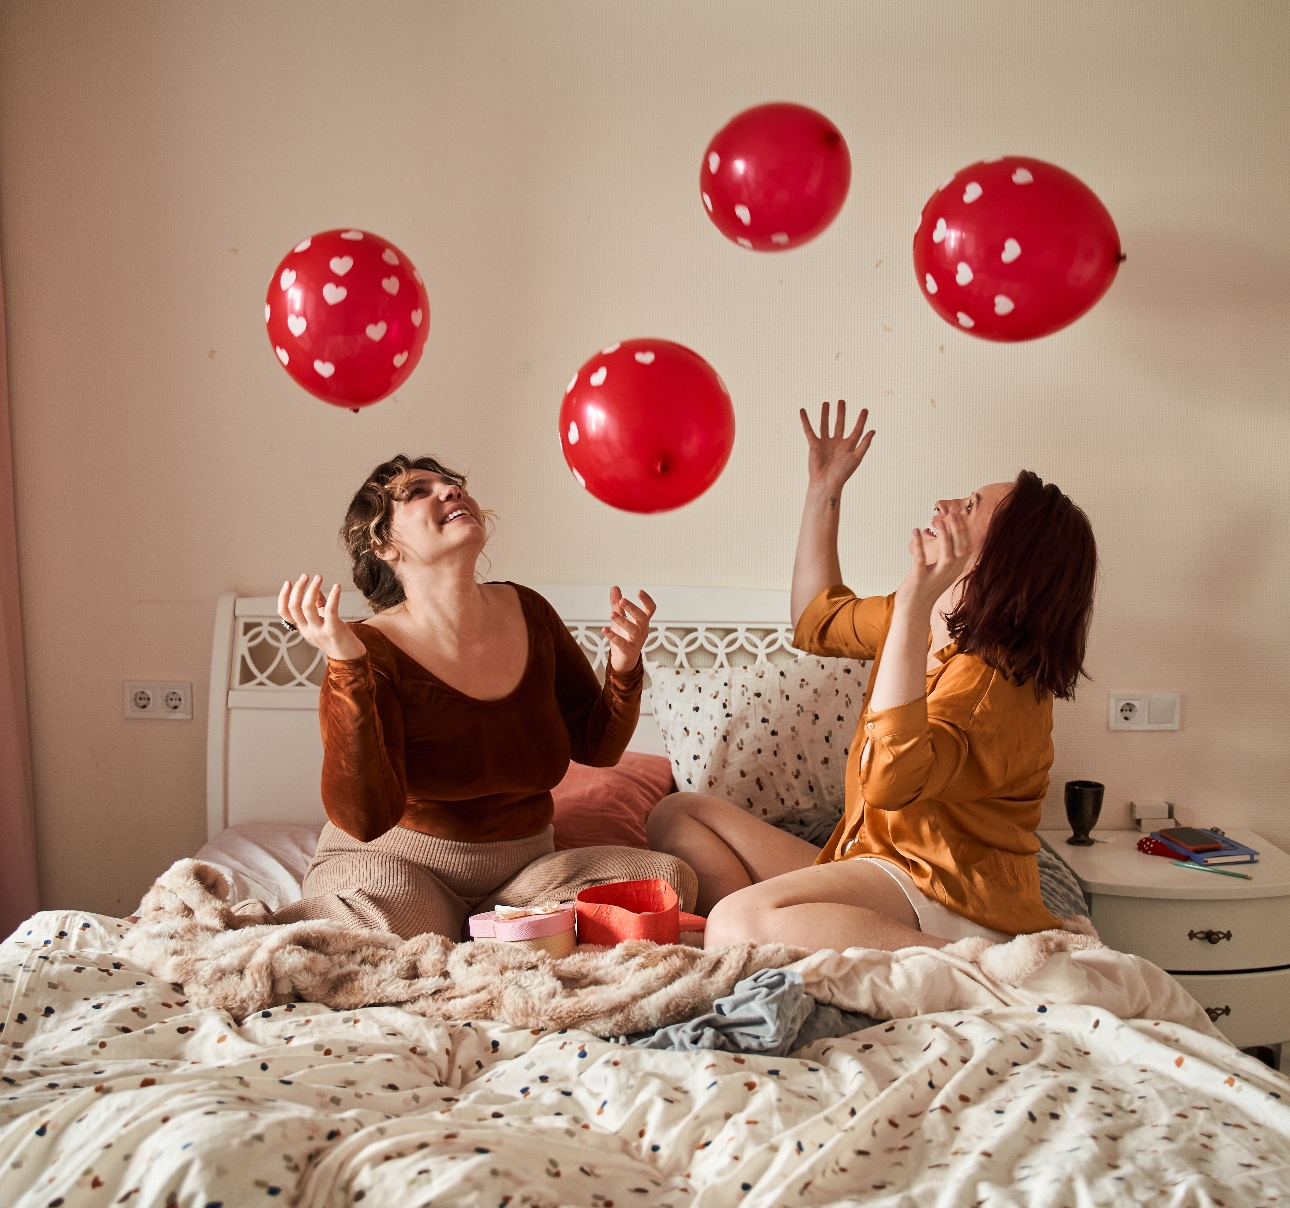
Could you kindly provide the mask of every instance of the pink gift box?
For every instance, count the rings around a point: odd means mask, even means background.
[[[492,911],[474,915],[469,918],[469,928],[472,939],[490,938],[508,942],[536,939],[574,930],[573,903],[564,903],[553,913],[529,915],[508,919],[500,918]]]

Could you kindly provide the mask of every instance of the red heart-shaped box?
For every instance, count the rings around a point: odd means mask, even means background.
[[[582,944],[614,946],[627,940],[648,940],[662,944],[678,944],[681,931],[702,931],[706,925],[706,919],[680,911],[676,892],[668,882],[660,879],[644,879],[593,886],[579,892],[575,899],[578,941]]]

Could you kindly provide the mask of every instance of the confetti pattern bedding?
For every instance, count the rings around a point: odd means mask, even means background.
[[[843,1040],[820,1040],[788,1058],[633,1049],[575,1031],[553,1032],[486,1023],[445,1024],[389,1006],[342,1011],[300,1003],[265,1010],[237,1025],[220,1009],[191,1009],[177,989],[113,957],[127,923],[77,912],[45,912],[1,946],[0,1205],[22,1208],[123,1204],[211,1208],[263,1204],[493,1205],[682,1208],[828,1204],[1013,1206],[1136,1203],[1263,1205],[1290,1197],[1290,1082],[1215,1038],[1169,1022],[1118,1019],[1101,1007],[1042,1004],[935,1013],[878,1025]]]

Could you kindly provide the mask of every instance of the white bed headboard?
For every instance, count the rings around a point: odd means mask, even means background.
[[[218,598],[210,679],[207,773],[208,839],[233,824],[257,821],[321,823],[325,818],[319,792],[323,756],[316,708],[325,662],[321,653],[279,625],[275,596],[240,596],[231,592]],[[649,590],[659,606],[645,648],[647,675],[641,718],[629,749],[664,754],[662,738],[653,717],[648,665],[723,666],[788,661],[798,655],[791,645],[788,592],[716,588],[666,587]],[[608,617],[608,586],[535,586],[559,613],[599,674],[603,671],[609,645],[600,631]],[[343,593],[340,610],[347,620],[371,615],[361,594]]]

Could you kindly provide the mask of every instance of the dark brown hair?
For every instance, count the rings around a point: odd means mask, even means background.
[[[1092,529],[1086,514],[1053,484],[1046,484],[1033,472],[1023,470],[994,514],[975,565],[964,580],[962,597],[946,619],[949,632],[962,652],[974,654],[1020,683],[1033,681],[1037,698],[1048,692],[1061,699],[1071,699],[1083,670],[1097,571],[1097,553]]]
[[[466,482],[465,476],[447,468],[430,456],[411,458],[401,454],[375,467],[353,497],[340,530],[341,544],[351,559],[353,581],[375,612],[380,612],[404,601],[405,593],[392,564],[380,558],[375,551],[389,542],[394,502],[403,498],[405,485],[413,470],[422,470],[434,473],[464,489]]]

